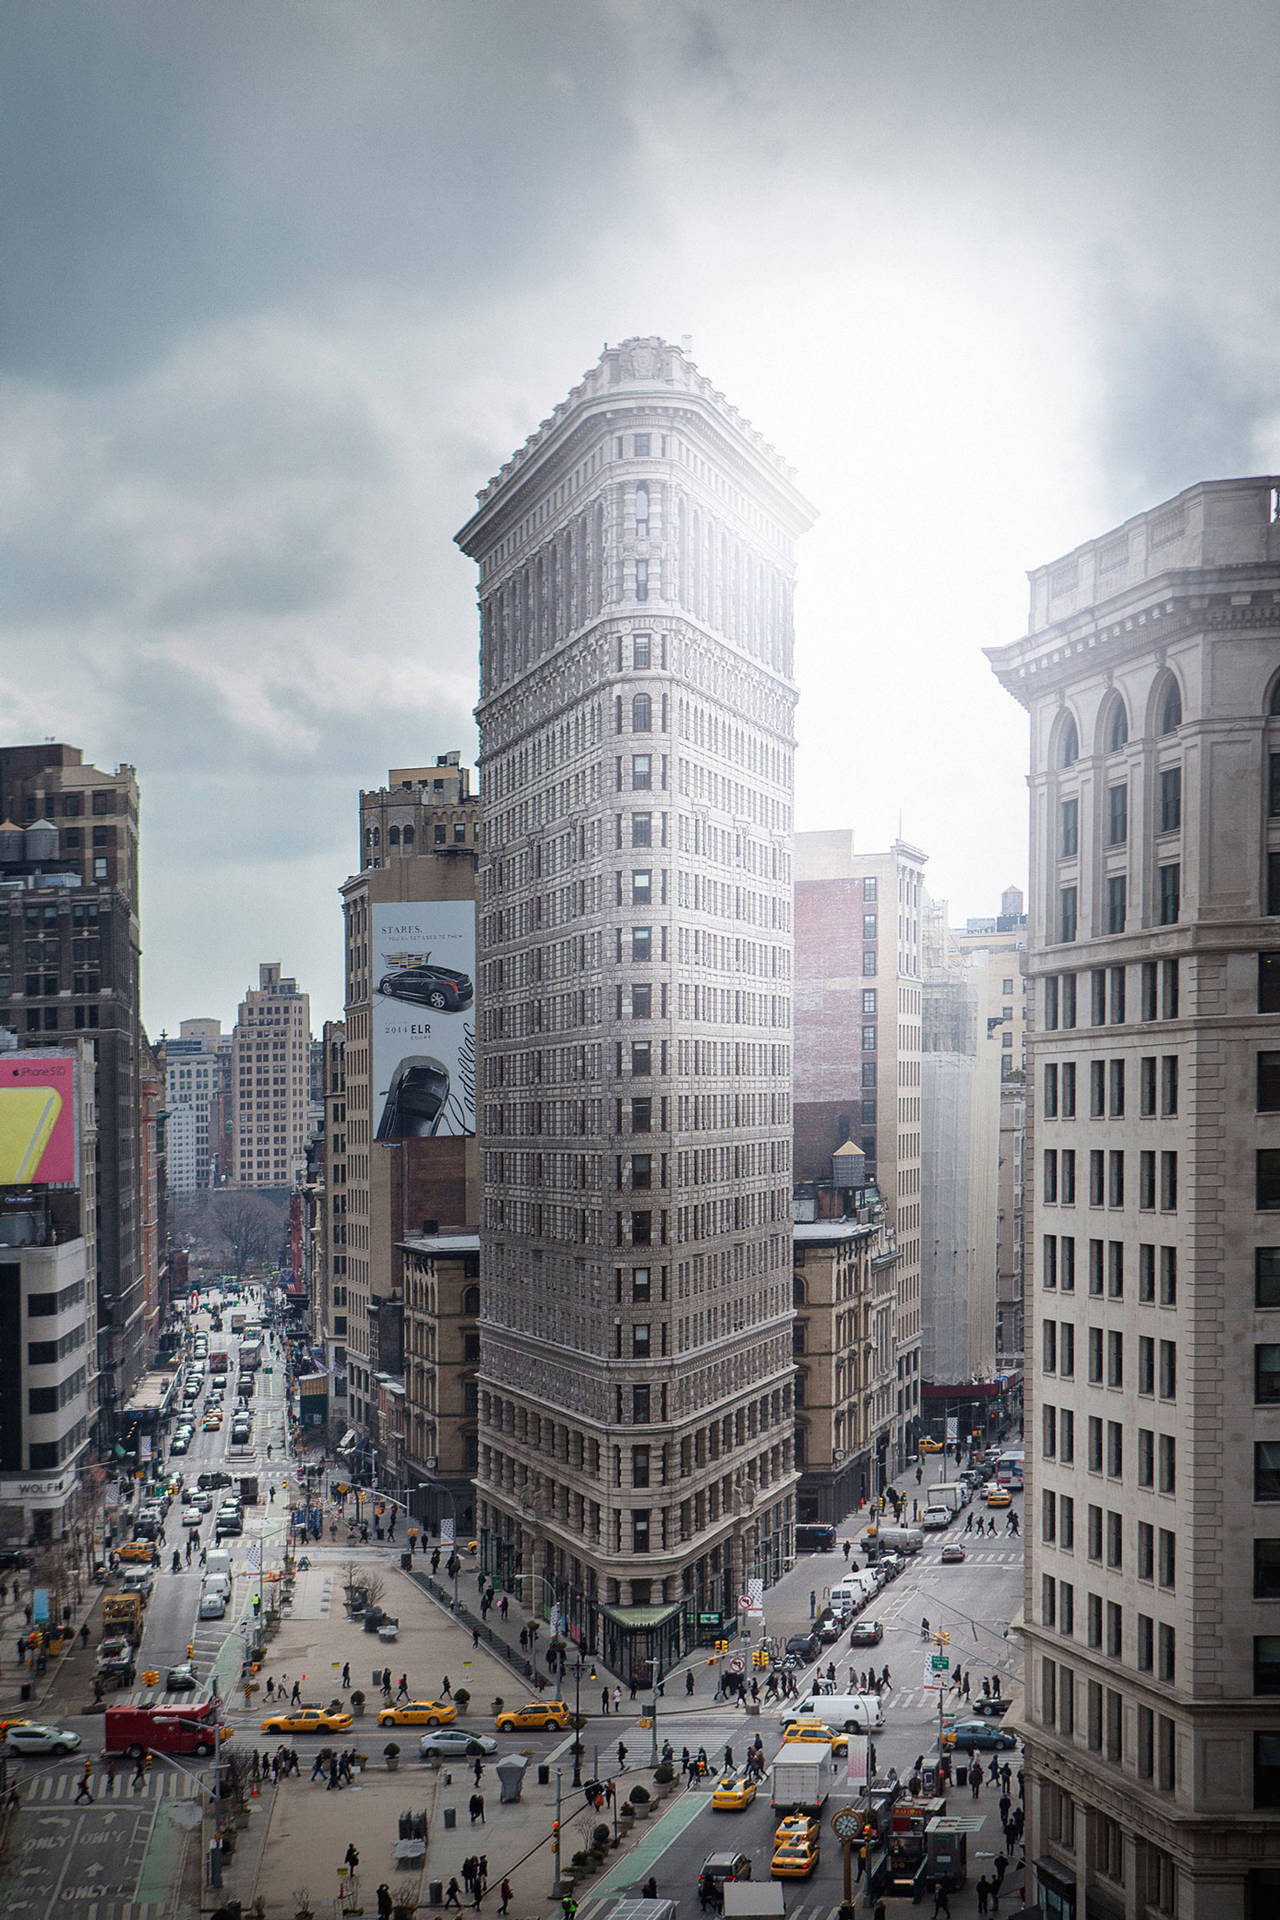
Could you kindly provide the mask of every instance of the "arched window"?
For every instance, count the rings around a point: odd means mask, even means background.
[[[806,1293],[805,1282],[798,1276],[793,1276],[793,1305],[798,1308],[806,1306]]]
[[[1075,764],[1079,758],[1078,732],[1074,718],[1068,714],[1062,731],[1058,759],[1059,765],[1064,768]]]
[[[1122,700],[1116,695],[1107,714],[1104,733],[1104,750],[1110,754],[1118,751],[1126,745],[1128,738],[1128,727],[1127,714]]]
[[[1280,678],[1277,679],[1272,688],[1267,710],[1269,717],[1280,717]]]
[[[400,830],[398,826],[393,824],[389,828],[387,837],[389,846],[395,846],[399,844],[400,840]]]
[[[376,847],[380,844],[380,828],[375,825],[372,829],[372,845]]]
[[[462,1302],[462,1311],[465,1316],[478,1316],[480,1309],[480,1290],[478,1286],[469,1286],[464,1291]]]
[[[415,831],[412,824],[407,824],[402,831],[402,842],[404,847],[408,848],[414,844],[415,836]]]
[[[650,497],[647,483],[640,481],[635,488],[635,516],[637,537],[647,537],[649,529]]]
[[[1157,732],[1161,737],[1175,732],[1182,723],[1182,706],[1180,690],[1177,682],[1171,675],[1160,697],[1157,718]]]
[[[632,728],[634,732],[646,732],[652,729],[652,707],[651,696],[646,693],[640,693],[633,696],[632,709]]]

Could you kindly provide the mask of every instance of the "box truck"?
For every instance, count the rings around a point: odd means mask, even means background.
[[[818,1812],[828,1797],[834,1778],[834,1763],[830,1747],[826,1741],[805,1740],[786,1744],[776,1755],[771,1767],[772,1807],[781,1812],[804,1811]]]

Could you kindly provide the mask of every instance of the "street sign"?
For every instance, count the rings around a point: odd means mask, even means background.
[[[930,1659],[931,1668],[935,1672],[948,1672],[950,1668],[950,1662],[949,1655],[943,1654],[934,1654]]]
[[[736,1674],[742,1673],[745,1669],[745,1661],[743,1655],[734,1655],[728,1662],[729,1671]]]

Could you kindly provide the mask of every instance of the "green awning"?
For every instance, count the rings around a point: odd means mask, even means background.
[[[620,1606],[603,1606],[600,1611],[607,1619],[625,1630],[632,1631],[654,1628],[665,1624],[679,1614],[683,1603],[675,1602],[658,1605]]]

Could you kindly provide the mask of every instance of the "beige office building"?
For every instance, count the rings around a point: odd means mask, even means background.
[[[1030,713],[1032,808],[1029,965],[1034,1011],[1027,1072],[1033,1094],[1026,1181],[1028,1250],[1026,1699],[1028,1892],[1048,1915],[1235,1920],[1280,1913],[1280,483],[1272,477],[1203,483],[1032,574],[1029,633],[990,654],[997,675]]]
[[[310,1084],[309,1000],[292,978],[284,977],[279,963],[261,963],[259,987],[246,990],[232,1035],[231,1066],[233,1126],[232,1172],[234,1185],[290,1191],[304,1180]]]
[[[793,1525],[791,1182],[793,639],[794,542],[814,517],[782,460],[678,347],[646,338],[609,349],[484,491],[458,542],[480,566],[482,848],[479,908],[481,935],[482,1348],[477,1518],[485,1566],[555,1602],[581,1644],[642,1679],[699,1637],[726,1629],[750,1578],[774,1579],[788,1559]]]

